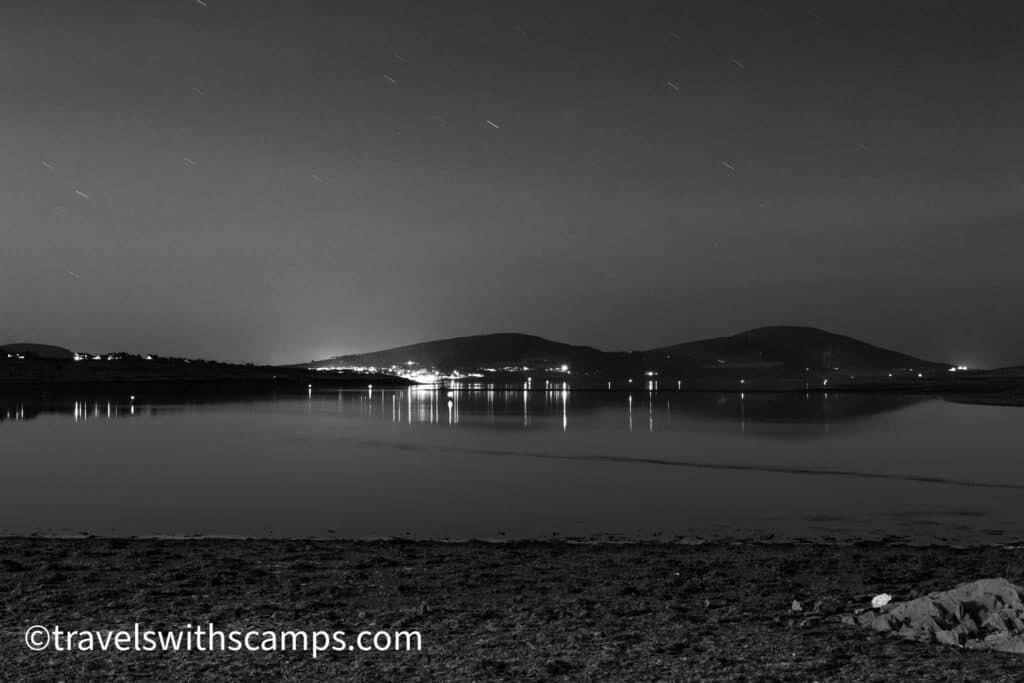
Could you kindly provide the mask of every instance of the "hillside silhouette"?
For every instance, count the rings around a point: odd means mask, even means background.
[[[951,366],[947,363],[933,362],[867,343],[854,338],[811,327],[793,326],[772,326],[753,329],[735,335],[695,341],[654,349],[646,353],[652,357],[664,356],[669,365],[699,368],[711,368],[717,365],[727,365],[731,367],[769,370],[773,368],[787,373],[806,371],[838,371],[856,373],[888,372],[893,370],[933,372],[946,370]]]
[[[552,341],[538,336],[515,333],[494,333],[437,340],[366,353],[345,355],[314,362],[312,367],[329,367],[333,365],[349,365],[371,367],[385,367],[405,365],[411,361],[416,364],[441,370],[484,367],[558,367],[564,365],[597,369],[613,363],[621,363],[624,354],[609,353],[587,346],[578,346]]]
[[[422,366],[444,371],[481,369],[526,368],[542,370],[566,365],[574,371],[602,373],[638,372],[686,372],[689,376],[716,375],[740,372],[787,375],[811,372],[843,372],[867,374],[898,372],[946,372],[948,363],[934,362],[812,327],[774,326],[754,329],[730,336],[698,340],[643,351],[621,352],[602,351],[592,347],[566,344],[527,334],[503,333],[451,338],[363,353],[339,356],[311,363],[313,368]]]
[[[12,344],[0,345],[0,354],[19,354],[39,359],[52,360],[70,360],[74,358],[74,353],[68,349],[58,346],[30,343],[14,343]]]

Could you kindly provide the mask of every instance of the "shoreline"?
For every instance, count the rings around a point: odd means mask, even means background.
[[[284,390],[311,387],[365,388],[369,384],[391,388],[418,387],[444,389],[455,386],[466,392],[483,385],[540,393],[550,390],[544,377],[556,384],[566,384],[566,375],[542,371],[536,387],[527,388],[528,374],[520,372],[493,372],[431,384],[419,384],[411,379],[392,374],[351,370],[318,370],[307,364],[279,366],[168,358],[144,358],[117,354],[118,358],[107,360],[0,359],[0,394],[98,392],[120,389],[142,389],[170,393],[242,393],[272,389]],[[746,378],[731,372],[721,376],[700,373],[683,380],[666,379],[663,389],[639,368],[593,369],[571,376],[572,392],[624,393],[652,391],[667,394],[716,394],[723,393],[827,395],[832,394],[864,394],[949,397],[964,402],[994,405],[1024,405],[1024,374],[1007,370],[973,370],[953,374],[934,371],[916,378],[875,372],[859,375],[835,375],[824,379],[810,375],[750,373]]]
[[[625,536],[619,538],[595,536],[475,537],[412,537],[408,536],[350,537],[330,535],[318,536],[253,536],[230,534],[149,534],[117,535],[77,532],[48,534],[32,532],[28,533],[0,533],[0,547],[9,542],[59,541],[110,542],[117,544],[125,542],[154,542],[187,543],[217,542],[265,544],[310,542],[328,544],[360,546],[366,545],[475,546],[515,547],[523,545],[556,546],[612,547],[695,548],[716,546],[811,547],[873,547],[927,549],[972,550],[991,549],[1024,550],[1024,536],[1010,540],[990,541],[962,541],[894,535],[876,537],[862,536],[835,537],[785,536],[744,536],[740,534],[709,537],[647,537]]]
[[[391,680],[654,679],[693,680],[767,677],[781,680],[1018,679],[1021,657],[908,641],[841,623],[841,616],[866,605],[872,595],[888,591],[899,601],[975,579],[998,576],[1024,583],[1024,548],[1003,544],[964,546],[752,541],[578,543],[562,539],[452,542],[397,539],[356,541],[336,539],[176,539],[0,537],[0,585],[4,585],[0,670],[19,671],[24,678],[131,679],[143,674],[163,679]],[[422,631],[424,649],[418,653],[348,653],[315,659],[304,653],[31,652],[17,640],[29,624],[57,623],[67,628],[116,629],[135,622],[160,628],[211,623],[223,628],[312,629],[404,628]],[[827,597],[841,605],[838,614],[816,614],[810,606]],[[808,606],[802,614],[790,611],[794,599]]]

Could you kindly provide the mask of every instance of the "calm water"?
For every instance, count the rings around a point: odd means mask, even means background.
[[[1021,450],[1024,409],[965,405],[932,398],[856,395],[767,395],[474,390],[453,392],[418,389],[409,391],[318,392],[297,396],[200,403],[162,402],[125,396],[44,402],[4,399],[0,404],[0,533],[195,534],[272,536],[411,537],[659,536],[908,537],[917,540],[996,541],[1024,538],[1024,457]]]

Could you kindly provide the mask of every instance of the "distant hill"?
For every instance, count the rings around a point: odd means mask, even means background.
[[[811,327],[787,326],[774,326],[754,329],[731,336],[694,341],[650,350],[645,353],[659,364],[709,369],[720,366],[792,373],[804,371],[835,371],[861,373],[879,372],[899,369],[934,372],[948,369],[949,364],[932,362],[880,347],[846,336]]]
[[[714,377],[738,373],[769,376],[793,376],[808,372],[844,373],[877,375],[900,369],[917,372],[946,372],[948,364],[931,362],[869,344],[852,338],[809,327],[778,326],[759,328],[731,336],[701,340],[638,352],[606,352],[587,346],[569,345],[526,334],[504,333],[452,338],[359,354],[351,354],[313,362],[309,368],[406,366],[410,361],[416,366],[444,371],[471,371],[485,368],[526,367],[539,370],[567,365],[573,370],[608,374],[652,371],[689,377]]]
[[[19,395],[38,391],[105,392],[125,390],[151,396],[160,393],[168,395],[184,392],[245,394],[275,391],[307,394],[314,387],[366,389],[367,385],[399,387],[409,385],[409,381],[392,375],[351,372],[330,373],[315,372],[302,368],[225,363],[198,359],[143,357],[126,354],[107,354],[95,360],[85,358],[75,362],[74,356],[57,358],[60,347],[18,344],[0,347],[0,371],[0,395],[11,393]],[[41,352],[51,357],[42,357]]]
[[[345,355],[314,362],[309,367],[357,366],[382,368],[405,365],[410,361],[420,366],[442,370],[467,369],[483,367],[501,368],[509,366],[546,367],[558,367],[564,364],[574,368],[602,369],[616,357],[624,355],[608,353],[586,346],[577,346],[553,341],[532,335],[513,333],[498,333],[437,340],[366,353]]]
[[[14,343],[0,346],[0,353],[20,354],[46,360],[68,360],[73,359],[75,353],[65,348],[56,346],[30,343]]]

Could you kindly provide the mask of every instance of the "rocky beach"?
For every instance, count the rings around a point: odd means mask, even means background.
[[[8,538],[0,540],[0,585],[2,589],[0,668],[13,680],[455,680],[988,680],[1020,680],[1024,665],[1019,655],[910,640],[864,627],[851,617],[870,608],[871,597],[884,592],[904,601],[985,577],[1002,577],[1019,584],[1024,577],[1024,550],[1010,544],[966,547],[903,545],[899,543],[664,542],[604,543],[553,541],[472,542],[212,539]],[[418,630],[423,636],[419,652],[331,652],[315,658],[304,652],[32,652],[23,643],[25,629],[36,624],[95,630],[130,629],[135,622],[156,630],[211,623],[222,629]]]

